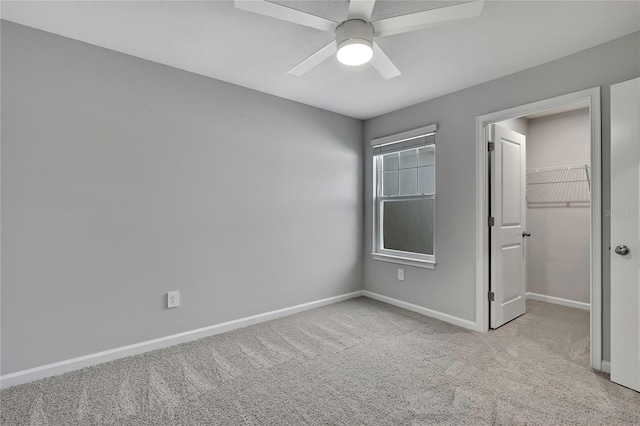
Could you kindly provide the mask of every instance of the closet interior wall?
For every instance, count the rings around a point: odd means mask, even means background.
[[[533,236],[527,240],[527,292],[586,304],[590,303],[590,218],[589,199],[590,133],[589,112],[587,108],[535,118],[528,119],[527,128],[528,210],[527,229]],[[546,176],[534,174],[546,172]]]

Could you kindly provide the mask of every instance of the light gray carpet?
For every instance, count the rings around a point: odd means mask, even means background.
[[[247,328],[1,391],[1,425],[308,425],[545,424],[640,424],[640,394],[609,382],[606,375],[592,372],[589,366],[588,312],[530,300],[527,314],[496,331],[479,334],[365,298],[360,298]]]

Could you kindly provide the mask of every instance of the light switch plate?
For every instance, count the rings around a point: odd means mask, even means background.
[[[397,271],[397,278],[399,281],[403,281],[404,279],[404,269],[400,268],[398,268]]]

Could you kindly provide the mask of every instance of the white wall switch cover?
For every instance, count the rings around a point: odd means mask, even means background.
[[[173,291],[167,293],[167,307],[170,308],[178,307],[180,304],[180,295],[179,291]]]
[[[404,279],[404,269],[398,268],[397,273],[397,279],[401,281],[405,280]]]

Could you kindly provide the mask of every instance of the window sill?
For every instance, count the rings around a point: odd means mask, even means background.
[[[371,253],[372,259],[376,260],[399,264],[418,267],[429,269],[435,269],[436,262],[434,261],[420,260],[390,255],[378,253]]]

